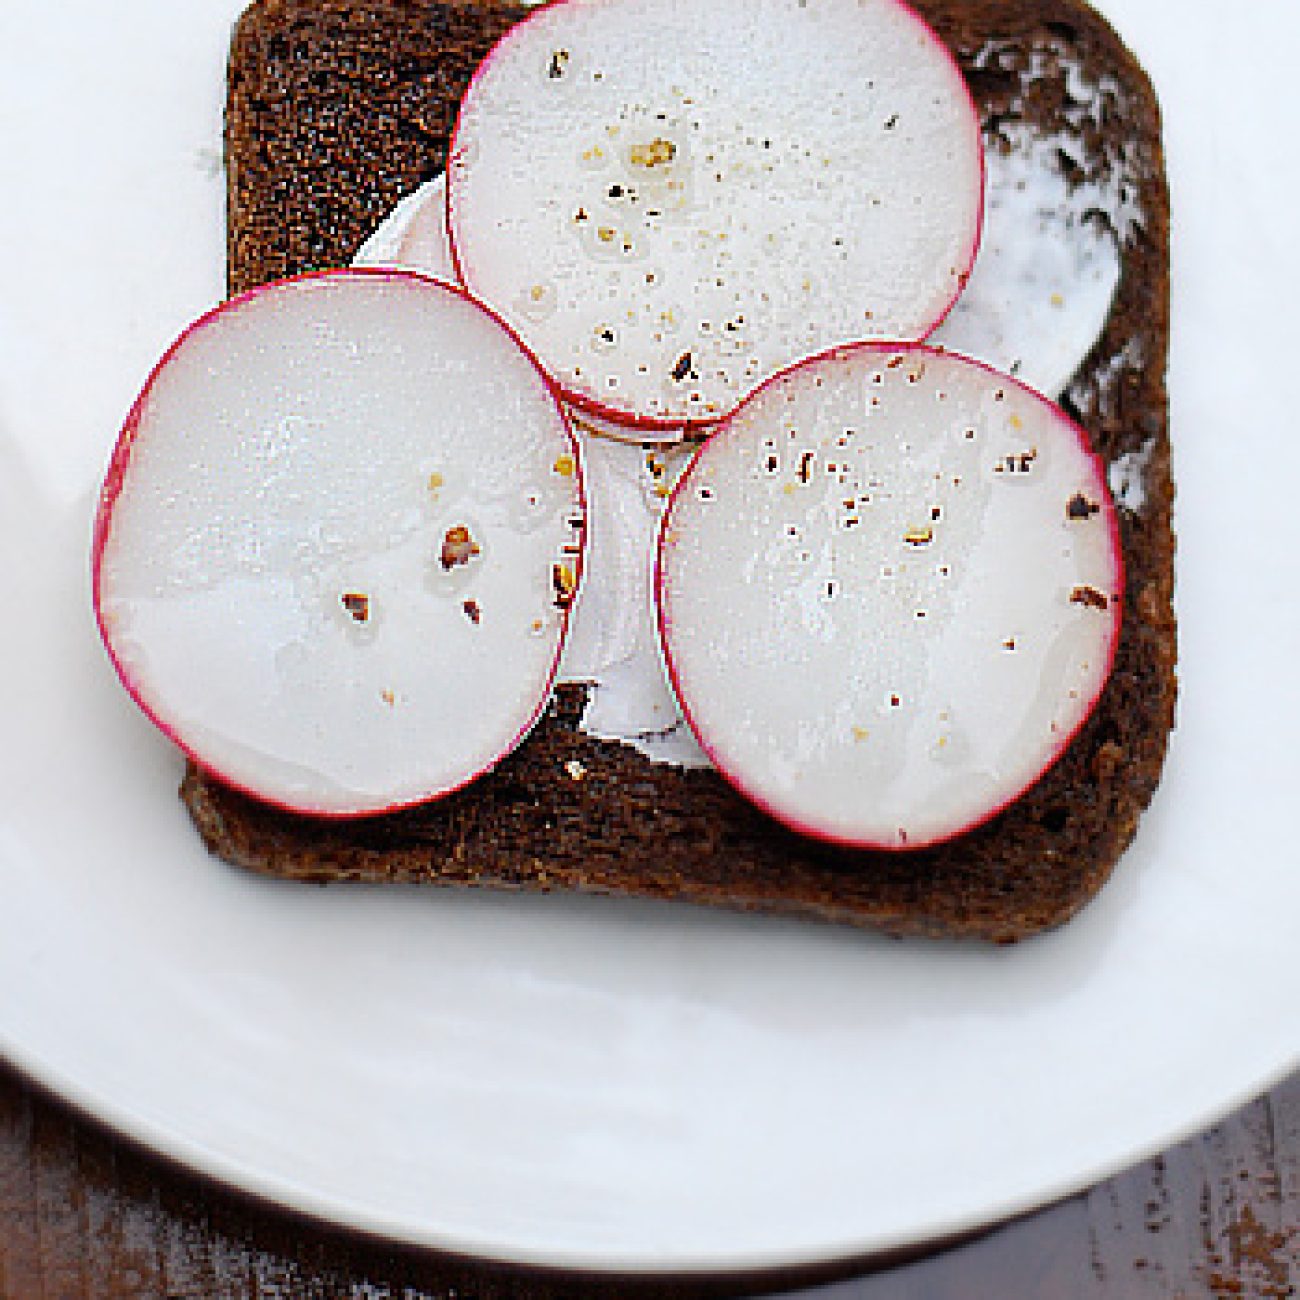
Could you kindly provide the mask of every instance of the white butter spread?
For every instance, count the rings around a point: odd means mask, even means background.
[[[1117,505],[1131,513],[1136,513],[1142,509],[1146,499],[1145,476],[1155,444],[1153,437],[1147,440],[1137,451],[1129,452],[1117,457],[1109,467],[1108,485]]]
[[[1122,159],[1109,180],[1073,184],[1065,172],[1078,147],[1070,137],[1045,138],[1004,126],[1002,138],[986,147],[986,208],[983,242],[966,292],[931,342],[978,358],[1015,375],[1054,399],[1060,396],[1094,345],[1106,320],[1120,274],[1120,246],[1141,221],[1126,174],[1133,159]],[[592,686],[580,727],[591,737],[629,744],[653,761],[693,768],[709,764],[682,717],[664,670],[655,623],[652,578],[657,527],[668,494],[691,449],[618,440],[586,416],[574,414],[586,485],[588,528],[584,580],[571,622],[558,680]],[[404,198],[358,251],[355,265],[399,266],[449,279],[455,274],[446,234],[444,177],[435,178]],[[1098,115],[1103,96],[1118,96],[1114,84],[1091,85],[1067,65],[1068,86],[1080,120]],[[1142,454],[1110,481],[1121,504],[1133,510],[1141,501]],[[997,54],[991,46],[978,56],[988,62]],[[618,431],[621,438],[638,438],[637,431]]]
[[[996,145],[986,151],[985,218],[980,250],[967,288],[929,342],[979,359],[1054,398],[1060,394],[1098,338],[1108,316],[1121,271],[1117,237],[1100,214],[1104,197],[1097,185],[1083,184],[1072,189],[1063,170],[1057,141],[1028,138],[1003,151]]]
[[[984,226],[978,258],[965,291],[931,341],[990,363],[1055,399],[1063,393],[1103,330],[1121,274],[1121,247],[1143,223],[1134,178],[1143,165],[1130,141],[1092,175],[1085,169],[1078,135],[1066,131],[1046,137],[1019,122],[1003,123],[985,149],[986,175]],[[1034,50],[1027,69],[1029,80],[1063,78],[1066,97],[1063,116],[1071,132],[1100,127],[1107,110],[1122,118],[1127,109],[1118,83],[1107,75],[1092,81],[1061,51]],[[1003,68],[1004,46],[990,41],[975,56],[976,69]]]
[[[1108,74],[1091,81],[1065,49],[1032,50],[1025,73],[1027,81],[1063,80],[1066,95],[1061,112],[1069,130],[1047,138],[1018,121],[1025,107],[1019,99],[1013,99],[1009,109],[1015,121],[1000,125],[1001,135],[1014,150],[1024,150],[1036,141],[1060,153],[1062,162],[1083,174],[1083,160],[1079,140],[1086,131],[1100,130],[1107,115],[1124,122],[1131,109],[1117,80]],[[1103,214],[1120,244],[1126,244],[1145,220],[1138,199],[1137,178],[1148,171],[1150,163],[1143,155],[1143,147],[1136,139],[1124,138],[1109,151],[1097,174],[1087,178],[1082,188],[1095,210]],[[1009,69],[1015,66],[1008,46],[1000,42],[989,42],[976,54],[972,65],[976,70]]]

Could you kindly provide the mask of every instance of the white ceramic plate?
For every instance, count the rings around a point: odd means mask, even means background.
[[[1065,1194],[1200,1127],[1294,1068],[1298,1045],[1300,868],[1290,814],[1298,777],[1300,444],[1294,433],[1294,171],[1282,168],[1297,17],[1271,7],[1187,3],[1171,25],[1165,0],[1113,0],[1107,7],[1154,74],[1165,104],[1176,217],[1173,413],[1177,458],[1183,701],[1166,778],[1134,848],[1099,901],[1063,932],[1010,951],[885,941],[850,931],[650,905],[410,891],[290,888],[235,872],[205,857],[174,794],[180,763],[116,687],[91,625],[85,572],[93,493],[121,417],[156,353],[221,291],[220,105],[223,46],[237,0],[172,1],[7,0],[0,24],[0,620],[0,1054],[112,1125],[193,1166],[306,1211],[416,1242],[529,1260],[600,1267],[743,1268],[869,1252],[965,1229]]]

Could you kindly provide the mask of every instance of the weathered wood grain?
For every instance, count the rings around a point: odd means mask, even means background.
[[[749,1294],[801,1284],[811,1300],[1193,1300],[1202,1296],[1278,1300],[1296,1295],[1300,1276],[1300,1074],[1199,1137],[1080,1196],[965,1245],[893,1270],[828,1282],[825,1270],[796,1279],[709,1283],[601,1283],[486,1266],[380,1244],[303,1221],[192,1177],[77,1118],[0,1066],[0,1296],[7,1300],[96,1300],[123,1297],[234,1298],[295,1297],[360,1300],[421,1300],[650,1295]]]
[[[1296,1295],[1300,1276],[1300,1074],[1204,1134],[1073,1199],[966,1246],[911,1267],[814,1291],[819,1300],[1078,1300],[1199,1300],[1203,1297],[1277,1300]]]

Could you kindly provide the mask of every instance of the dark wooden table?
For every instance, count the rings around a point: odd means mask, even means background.
[[[1300,1287],[1300,1074],[1202,1135],[1082,1195],[969,1243],[883,1272],[865,1272],[863,1264],[791,1277],[701,1283],[600,1283],[494,1267],[387,1246],[313,1224],[207,1183],[121,1141],[34,1090],[0,1064],[0,1296],[7,1300],[101,1297],[305,1297],[422,1300],[426,1297],[541,1297],[796,1294],[827,1300],[1145,1300],[1149,1297],[1289,1297]]]

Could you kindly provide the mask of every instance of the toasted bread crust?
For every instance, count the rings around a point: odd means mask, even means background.
[[[1141,220],[1125,233],[1120,288],[1104,334],[1064,399],[1107,462],[1140,454],[1144,466],[1141,508],[1119,510],[1127,580],[1123,630],[1114,671],[1096,710],[1062,759],[1021,799],[983,828],[940,847],[906,854],[838,849],[799,838],[751,807],[714,773],[654,765],[629,747],[590,739],[579,730],[584,688],[560,687],[543,722],[517,752],[472,787],[441,802],[385,817],[342,823],[295,817],[234,793],[195,768],[187,771],[181,794],[209,849],[234,864],[301,881],[394,880],[647,896],[817,917],[901,934],[972,937],[1005,944],[1061,924],[1097,894],[1132,837],[1160,776],[1176,699],[1172,508],[1166,390],[1169,215],[1157,104],[1147,77],[1110,28],[1080,0],[915,0],[964,69],[990,136],[1019,121],[1045,136],[1068,137],[1087,177],[1122,177]],[[307,269],[344,264],[399,196],[442,169],[456,105],[478,60],[522,11],[507,6],[410,0],[260,0],[242,18],[231,49],[227,118],[230,290]],[[1081,80],[1106,87],[1092,112],[1080,113],[1069,92]]]

